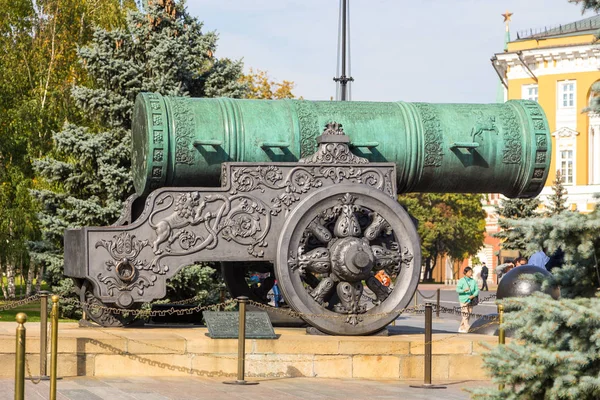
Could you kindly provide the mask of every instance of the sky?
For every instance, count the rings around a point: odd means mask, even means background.
[[[504,35],[503,12],[513,12],[510,28],[513,41],[518,31],[554,26],[579,20],[594,15],[589,12],[582,15],[580,6],[561,0],[350,0],[351,73],[355,81],[352,87],[352,101],[421,101],[435,103],[490,103],[495,102],[498,80],[489,60],[494,54],[503,51]],[[336,74],[339,0],[187,0],[188,11],[203,22],[206,31],[216,31],[219,36],[216,56],[243,60],[246,73],[250,68],[266,70],[275,81],[288,80],[295,82],[293,93],[308,100],[328,100],[335,95],[335,84],[332,79]]]

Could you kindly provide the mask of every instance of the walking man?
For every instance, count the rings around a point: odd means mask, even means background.
[[[462,320],[458,332],[461,333],[467,333],[470,327],[469,322],[470,316],[473,310],[473,305],[472,303],[473,299],[477,297],[479,293],[478,284],[472,277],[473,273],[473,269],[470,267],[466,267],[463,272],[465,276],[459,280],[456,291],[459,295],[459,300],[461,307]]]
[[[484,291],[484,290],[487,291],[489,290],[487,282],[488,276],[489,271],[485,263],[486,262],[482,262],[482,266],[481,273],[480,275],[483,282],[481,290]]]

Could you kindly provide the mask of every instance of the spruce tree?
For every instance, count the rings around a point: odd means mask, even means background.
[[[536,211],[541,203],[538,198],[522,199],[517,198],[515,199],[505,199],[501,200],[500,205],[495,207],[499,217],[498,224],[501,230],[493,236],[502,240],[502,248],[509,250],[517,250],[521,255],[528,254],[527,249],[527,241],[524,237],[523,231],[518,227],[513,225],[510,221],[535,217],[538,215]]]
[[[514,221],[514,226],[525,233],[525,238],[530,244],[530,251],[543,245],[551,254],[560,248],[565,253],[563,267],[552,269],[552,275],[548,280],[534,275],[527,279],[542,280],[544,285],[559,285],[561,290],[561,299],[557,301],[547,295],[539,294],[526,298],[510,298],[503,301],[506,311],[505,328],[513,330],[515,340],[504,346],[499,346],[484,355],[484,366],[491,374],[495,383],[505,385],[504,389],[490,388],[473,390],[473,399],[562,399],[597,400],[600,395],[600,207],[588,214],[568,212],[541,219]]]
[[[565,205],[567,200],[566,196],[568,192],[563,184],[564,180],[559,170],[557,170],[555,180],[553,181],[552,190],[553,194],[548,196],[549,205],[548,210],[548,214],[551,215],[559,214],[567,209]]]
[[[136,95],[140,92],[155,92],[171,96],[211,97],[216,96],[241,97],[247,92],[246,85],[240,82],[242,62],[215,58],[217,35],[213,32],[203,33],[201,22],[188,14],[183,3],[172,0],[150,0],[145,9],[129,12],[125,27],[111,30],[95,28],[92,43],[78,50],[79,57],[89,76],[89,80],[73,88],[72,97],[86,116],[80,120],[67,121],[60,132],[54,135],[54,149],[50,156],[36,161],[35,167],[42,181],[33,193],[43,206],[40,218],[44,239],[42,257],[49,262],[48,278],[55,291],[64,294],[72,289],[71,281],[62,276],[63,233],[66,228],[109,225],[118,219],[123,201],[133,192],[130,168],[132,111]]]

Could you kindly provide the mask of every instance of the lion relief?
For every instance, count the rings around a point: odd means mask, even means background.
[[[157,237],[153,243],[153,251],[155,255],[160,255],[164,251],[158,248],[162,243],[167,242],[167,245],[164,250],[170,253],[171,249],[170,247],[184,231],[181,230],[173,235],[173,229],[180,229],[190,225],[195,225],[201,222],[201,215],[205,206],[205,202],[200,202],[201,197],[198,191],[188,192],[181,194],[174,203],[173,212],[156,223],[153,223],[153,218],[159,213],[169,208],[173,202],[167,206],[157,210],[152,213],[149,219],[150,226],[156,231]]]

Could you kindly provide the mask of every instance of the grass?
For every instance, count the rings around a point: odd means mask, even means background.
[[[2,311],[0,311],[0,322],[15,322],[16,315],[21,312],[27,313],[27,322],[40,322],[40,317],[41,301],[37,300],[37,301],[20,306],[16,308]],[[23,293],[25,293],[24,283],[19,279],[15,279],[15,292],[17,296],[21,293],[21,287],[23,287]],[[0,308],[7,303],[15,300],[7,300],[5,299],[2,291],[0,291]],[[44,290],[48,290],[48,286],[46,282],[42,282],[41,289]],[[76,322],[75,320],[69,319],[64,319],[60,318],[59,322]],[[50,318],[50,309],[48,313],[48,318]],[[49,298],[48,302],[51,306],[51,301]],[[4,281],[6,285],[6,279],[4,276]]]

